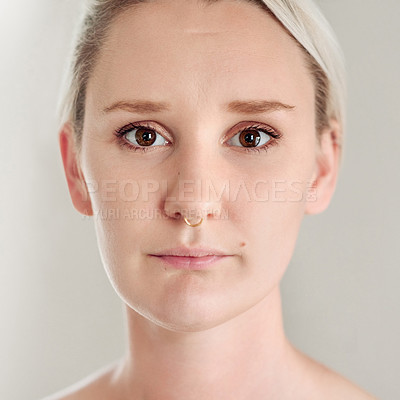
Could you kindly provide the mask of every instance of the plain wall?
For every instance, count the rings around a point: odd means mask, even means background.
[[[125,348],[124,325],[121,303],[108,282],[99,257],[92,221],[81,217],[74,209],[70,201],[59,155],[55,109],[71,37],[82,0],[19,0],[0,3],[0,42],[1,46],[0,85],[1,144],[0,149],[0,398],[7,400],[37,399],[67,386],[120,356]],[[282,283],[285,327],[290,340],[301,350],[339,372],[381,399],[399,399],[400,322],[399,317],[400,293],[399,215],[400,89],[400,23],[400,2],[396,0],[319,0],[320,5],[337,33],[347,60],[349,89],[348,118],[343,165],[337,191],[329,209],[323,214],[305,219],[294,256]]]

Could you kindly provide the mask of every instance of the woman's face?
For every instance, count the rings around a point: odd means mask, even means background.
[[[307,188],[315,177],[317,166],[317,143],[315,131],[314,87],[301,50],[277,22],[252,4],[224,1],[206,7],[195,1],[151,1],[124,13],[113,25],[88,85],[81,157],[81,168],[89,189],[100,250],[107,273],[118,294],[132,308],[159,325],[179,331],[203,330],[221,324],[257,304],[277,286],[291,258],[301,221],[307,208]],[[179,246],[217,248],[229,256],[202,270],[183,270],[174,268],[148,255]],[[195,214],[203,216],[204,222],[198,227],[189,227],[182,217]],[[114,133],[119,130],[127,136],[118,138]],[[149,102],[160,102],[164,105],[150,106]]]

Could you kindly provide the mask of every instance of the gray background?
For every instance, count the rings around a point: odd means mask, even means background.
[[[82,0],[19,0],[0,3],[0,111],[1,119],[0,172],[0,398],[6,400],[36,399],[71,384],[122,354],[125,344],[121,306],[104,273],[98,253],[92,221],[85,220],[73,209],[68,193],[58,149],[55,108],[71,35]],[[336,194],[329,209],[322,216],[306,217],[295,254],[283,282],[284,317],[287,334],[294,344],[309,355],[336,370],[381,399],[399,399],[400,322],[399,317],[400,293],[399,214],[400,84],[399,76],[400,2],[396,0],[319,0],[321,5],[341,41],[347,60],[349,89],[348,123],[344,161]]]

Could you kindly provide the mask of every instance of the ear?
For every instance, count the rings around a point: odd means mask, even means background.
[[[66,122],[62,127],[59,133],[59,144],[65,173],[72,202],[77,211],[84,215],[91,216],[93,215],[92,207],[88,190],[80,165],[78,153],[76,147],[73,128],[72,128],[70,123]]]
[[[305,214],[317,214],[322,212],[328,207],[334,192],[336,185],[339,167],[341,152],[341,146],[339,140],[341,136],[341,126],[336,120],[332,119],[329,127],[325,128],[321,134],[316,163],[315,172],[313,178],[312,191],[307,199]]]

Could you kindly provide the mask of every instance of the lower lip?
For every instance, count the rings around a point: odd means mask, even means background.
[[[201,257],[191,257],[173,256],[169,256],[151,256],[156,258],[160,261],[168,264],[172,266],[177,269],[192,270],[199,270],[204,269],[229,256],[218,256],[214,255]]]

